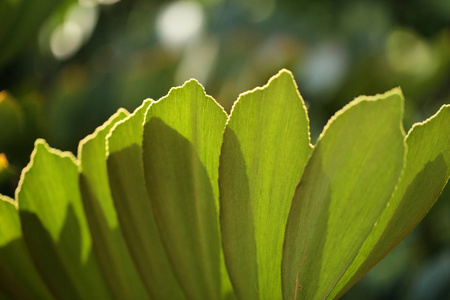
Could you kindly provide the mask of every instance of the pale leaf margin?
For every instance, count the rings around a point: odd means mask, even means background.
[[[261,108],[261,113],[257,117],[257,121],[261,121],[273,112],[264,111],[265,106],[280,107],[280,112],[286,113],[286,106],[295,106],[299,110],[292,114],[289,121],[291,126],[295,123],[304,123],[300,132],[295,133],[297,140],[289,144],[298,143],[297,148],[305,150],[297,159],[299,164],[298,177],[294,179],[291,186],[286,185],[285,190],[290,190],[291,195],[286,197],[287,208],[285,212],[282,235],[283,234],[289,212],[290,204],[296,185],[300,179],[313,148],[311,140],[308,112],[304,100],[299,91],[297,84],[293,75],[289,70],[281,69],[278,73],[270,78],[266,84],[240,94],[238,98],[234,103],[225,127],[219,169],[224,174],[219,179],[219,186],[232,185],[232,194],[239,193],[241,202],[245,197],[241,191],[233,190],[238,187],[230,182],[235,166],[226,163],[222,163],[223,159],[236,159],[236,154],[229,154],[228,147],[234,147],[231,136],[239,133],[241,140],[236,137],[236,141],[239,145],[237,151],[241,151],[241,142],[247,143],[248,133],[242,120],[253,117],[249,108]],[[227,268],[232,275],[234,287],[238,297],[248,299],[270,299],[277,295],[281,297],[281,268],[269,275],[265,275],[260,269],[269,269],[274,259],[278,261],[278,257],[271,256],[272,262],[268,263],[265,259],[260,259],[259,254],[266,259],[268,254],[261,250],[263,243],[256,238],[262,236],[261,232],[267,233],[267,227],[271,224],[259,225],[257,236],[255,221],[262,216],[254,217],[256,204],[269,207],[268,203],[260,203],[254,195],[248,199],[249,212],[246,217],[249,221],[249,226],[241,226],[234,219],[242,217],[236,215],[237,211],[232,208],[233,198],[224,187],[220,192],[221,220],[222,234],[229,244],[241,244],[245,241],[247,250],[240,252],[236,246],[227,246],[222,238],[222,244],[228,256]],[[279,244],[274,242],[271,248],[279,248],[279,266],[281,263],[281,254],[283,246],[283,235]],[[241,180],[252,182],[248,177],[249,166],[245,166],[250,162],[244,161],[244,169],[241,175],[245,175],[246,179]],[[273,92],[280,89],[280,84],[286,84],[282,90],[286,93],[274,98]],[[253,190],[255,194],[260,193],[261,189],[256,188],[253,181],[253,187],[248,187],[248,191]],[[238,230],[241,237],[245,235],[250,237],[245,239],[233,237]],[[273,282],[273,276],[279,276],[279,283]],[[270,130],[265,123],[261,125],[265,127],[263,134]],[[281,171],[274,167],[272,171]],[[287,192],[278,192],[279,196]],[[259,167],[265,162],[258,162]],[[280,121],[275,118],[269,121]],[[243,227],[247,227],[244,234]],[[224,144],[226,138],[228,145]],[[287,99],[281,98],[284,95]],[[247,158],[249,153],[247,148]]]
[[[305,167],[305,171],[307,169],[318,146],[325,135],[329,130],[335,121],[345,114],[346,112],[360,104],[381,101],[388,101],[389,98],[397,96],[400,98],[400,105],[399,116],[398,129],[401,136],[399,141],[402,145],[403,150],[402,157],[402,163],[399,167],[397,175],[392,183],[392,191],[394,191],[399,177],[400,177],[406,155],[404,138],[405,136],[405,132],[403,128],[404,102],[404,98],[401,89],[397,87],[383,93],[372,95],[360,95],[347,104],[333,115],[328,121],[318,139],[314,147],[315,147]],[[334,280],[334,284],[330,284],[325,287],[322,286],[315,291],[314,292],[314,297],[319,297],[318,293],[320,292],[321,297],[326,297],[337,283],[348,267],[358,252],[360,247],[371,232],[371,228],[368,227],[364,236],[358,240],[358,245],[352,248],[354,253],[353,257],[349,257],[346,267],[342,267],[342,273]],[[288,253],[284,253],[283,257],[282,268],[286,268],[286,272],[282,270],[283,290],[284,298],[288,300],[287,286],[292,284],[287,282],[288,270],[293,261],[287,261],[288,257],[284,257]],[[374,225],[381,214],[384,209],[380,207],[380,214],[372,219]],[[301,185],[306,172],[304,172],[297,188]],[[283,252],[286,252],[286,235],[285,237]],[[389,201],[390,197],[387,195],[385,203]],[[302,259],[299,260],[299,265],[303,265]],[[299,251],[305,254],[305,249]],[[293,208],[291,204],[291,212]],[[293,217],[290,215],[289,219]]]
[[[404,139],[405,147],[405,152],[404,165],[401,174],[389,201],[370,233],[366,238],[360,249],[349,267],[352,267],[352,264],[357,264],[350,273],[344,272],[341,278],[326,299],[338,299],[344,294],[366,274],[388,254],[416,227],[434,205],[439,198],[450,178],[450,171],[437,196],[428,203],[428,209],[422,213],[414,223],[408,224],[408,228],[402,235],[400,239],[391,242],[388,250],[381,253],[373,253],[372,250],[376,248],[383,237],[385,233],[389,231],[389,226],[396,217],[398,210],[409,200],[402,195],[398,200],[396,204],[392,202],[395,198],[398,189],[405,179],[405,172],[407,168],[408,148],[407,141],[411,134],[416,129],[425,126],[437,118],[441,112],[443,114],[445,109],[450,109],[450,104],[445,104],[433,115],[421,122],[415,123],[410,129]],[[390,217],[383,223],[384,227],[380,232],[376,232],[378,221],[386,214]],[[370,241],[369,239],[375,231],[377,239]],[[395,210],[389,211],[390,206],[396,205]],[[361,261],[356,261],[360,255],[363,256]],[[364,247],[367,241],[369,246]]]

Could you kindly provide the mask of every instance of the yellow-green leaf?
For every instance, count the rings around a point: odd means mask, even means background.
[[[113,125],[130,114],[124,110],[120,110],[109,119],[109,120],[80,142],[79,146],[80,174],[80,186],[85,212],[92,235],[93,245],[96,256],[106,282],[113,296],[117,299],[146,299],[148,296],[135,267],[123,238],[109,186],[106,162],[106,137]]]
[[[172,89],[166,97],[152,104],[147,111],[144,127],[143,154],[144,170],[147,188],[157,226],[167,254],[179,282],[187,298],[192,299],[217,299],[221,297],[221,282],[222,278],[221,261],[221,247],[218,222],[218,171],[220,147],[227,116],[221,107],[210,97],[206,96],[204,90],[195,80],[191,80],[182,87]]]
[[[153,100],[147,100],[128,117],[114,126],[107,138],[107,166],[110,186],[119,221],[124,237],[136,266],[149,293],[155,299],[183,299],[184,297],[180,287],[174,275],[161,241],[155,222],[149,197],[146,191],[142,158],[143,123],[146,110]]]
[[[23,235],[33,261],[40,275],[54,296],[59,299],[106,299],[110,297],[92,252],[92,242],[86,219],[84,215],[78,181],[78,169],[77,162],[71,153],[59,151],[51,148],[42,140],[37,140],[32,155],[31,162],[23,171],[16,196],[18,203]]]
[[[0,194],[0,290],[6,294],[10,299],[52,299],[50,294],[39,277],[33,265],[23,240],[20,226],[20,222],[15,200]]]
[[[406,137],[407,149],[406,163],[399,183],[392,197],[373,230],[367,238],[358,254],[331,294],[330,298],[341,295],[383,258],[419,223],[433,205],[441,193],[449,179],[450,173],[450,105],[444,105],[438,113],[423,123],[415,124]]]
[[[225,131],[220,160],[220,174],[221,226],[224,251],[229,274],[237,295],[241,299],[281,299],[281,262],[284,232],[291,202],[295,189],[311,151],[308,120],[305,106],[290,72],[283,70],[273,77],[266,86],[241,95],[234,106]]]
[[[403,97],[399,89],[395,89],[385,94],[373,97],[363,96],[355,100],[335,115],[326,126],[315,147],[294,196],[287,224],[283,252],[282,271],[283,293],[284,299],[324,299],[331,291],[356,254],[389,200],[396,184],[402,168],[404,155],[404,133],[401,125]]]

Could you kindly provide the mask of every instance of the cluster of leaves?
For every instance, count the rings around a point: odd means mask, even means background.
[[[15,200],[1,196],[0,207],[0,298],[27,299],[37,298],[92,299],[234,299],[331,299],[339,297],[401,241],[424,216],[439,196],[450,176],[450,105],[445,105],[430,119],[414,126],[406,136],[402,127],[403,97],[399,88],[374,97],[362,96],[354,100],[330,119],[314,147],[310,143],[308,118],[305,106],[291,74],[283,70],[264,87],[242,94],[236,102],[230,116],[193,79],[158,101],[147,100],[131,114],[121,109],[93,133],[80,142],[78,156],[52,149],[42,139],[36,142],[30,163],[22,173]]]

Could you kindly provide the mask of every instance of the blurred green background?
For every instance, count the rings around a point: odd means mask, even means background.
[[[22,169],[27,163],[36,138],[43,137],[54,147],[76,153],[78,141],[96,128],[121,106],[131,111],[147,98],[157,99],[165,95],[172,86],[176,86],[193,77],[198,79],[210,94],[228,111],[240,93],[263,84],[281,68],[290,69],[294,74],[300,91],[308,106],[313,142],[330,116],[357,95],[380,93],[400,85],[406,97],[404,126],[407,132],[413,123],[429,117],[443,104],[450,103],[450,1],[440,0],[383,1],[329,0],[310,1],[252,0],[155,1],[133,0],[0,0],[0,193],[13,196]],[[450,188],[447,188],[436,205],[419,227],[384,260],[349,292],[343,299],[450,299]]]

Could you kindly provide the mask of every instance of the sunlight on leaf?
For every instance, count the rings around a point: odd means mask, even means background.
[[[403,140],[404,132],[401,125],[403,97],[400,90],[395,89],[385,94],[373,97],[362,96],[349,104],[331,118],[318,140],[296,191],[287,223],[283,254],[282,271],[283,291],[284,299],[322,299],[327,296],[350,263],[386,205],[398,179],[403,164],[404,148]]]
[[[120,110],[101,126],[96,129],[94,133],[88,136],[80,142],[78,152],[80,163],[80,186],[85,212],[90,228],[96,256],[106,282],[111,292],[116,299],[129,299],[133,298],[144,299],[148,297],[140,279],[122,236],[109,186],[106,162],[106,136],[115,124],[130,114],[124,110]]]
[[[119,220],[125,240],[145,286],[150,295],[156,299],[183,299],[182,292],[174,275],[161,241],[153,216],[150,200],[146,191],[142,158],[142,145],[143,123],[146,110],[153,101],[148,99],[128,117],[115,125],[107,137],[107,162],[109,182]]]
[[[407,149],[406,163],[399,183],[392,197],[371,233],[367,238],[358,254],[330,296],[342,295],[347,290],[395,247],[423,218],[435,202],[447,183],[450,175],[450,106],[446,105],[435,115],[423,123],[415,124],[406,137]]]
[[[441,193],[450,177],[450,105],[445,105],[431,118],[413,126],[406,137],[402,125],[404,100],[400,88],[375,96],[360,96],[335,114],[327,123],[314,148],[310,143],[308,114],[292,74],[282,69],[266,85],[240,95],[229,116],[196,80],[190,80],[156,102],[148,98],[131,114],[121,109],[79,143],[78,159],[71,153],[53,149],[42,139],[37,140],[28,166],[23,169],[15,199],[0,195],[0,299],[280,299],[335,299],[340,297],[398,244],[424,217]]]
[[[13,299],[34,299],[37,297],[40,299],[53,299],[40,279],[33,265],[22,237],[18,212],[15,200],[0,194],[0,286],[0,290]]]
[[[305,106],[290,72],[284,70],[271,79],[267,85],[241,95],[234,106],[224,134],[220,164],[220,176],[221,224],[226,262],[237,296],[242,299],[278,299],[281,295],[281,278],[280,269],[283,240],[287,217],[294,192],[312,148],[310,144],[308,121]]]
[[[206,95],[202,87],[195,80],[191,80],[182,87],[172,89],[166,97],[152,104],[147,111],[144,126],[143,156],[146,185],[151,202],[155,219],[167,254],[179,282],[186,296],[191,299],[218,299],[222,293],[221,290],[223,269],[218,221],[218,173],[220,146],[227,116],[223,109],[210,97]]]
[[[24,238],[37,269],[43,279],[55,297],[68,299],[109,298],[109,294],[92,253],[92,242],[86,219],[83,210],[81,197],[78,182],[78,169],[77,162],[71,153],[59,151],[51,148],[42,140],[37,139],[30,163],[23,171],[16,195]]]

